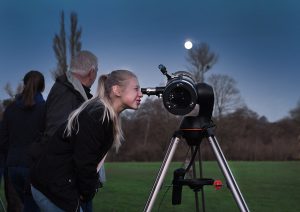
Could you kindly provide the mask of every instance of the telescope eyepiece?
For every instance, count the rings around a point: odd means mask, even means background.
[[[153,88],[149,87],[147,88],[141,88],[142,95],[143,94],[145,94],[149,96],[151,95],[155,95],[160,97],[163,93],[165,87],[155,87]]]

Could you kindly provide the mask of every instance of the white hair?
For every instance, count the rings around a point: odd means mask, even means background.
[[[70,72],[75,73],[76,73],[82,76],[86,76],[89,72],[91,69],[95,69],[97,72],[98,62],[97,57],[92,53],[89,51],[84,50],[79,52],[71,59],[70,68]]]

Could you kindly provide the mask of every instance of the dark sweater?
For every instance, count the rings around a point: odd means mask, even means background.
[[[65,211],[77,211],[81,195],[84,201],[92,199],[99,185],[99,177],[96,170],[99,163],[111,147],[113,142],[113,126],[111,121],[106,118],[103,123],[102,118],[104,109],[102,105],[97,102],[93,102],[93,104],[86,107],[80,114],[78,118],[79,127],[79,131],[74,130],[71,137],[67,137],[63,135],[65,129],[66,123],[62,124],[53,136],[52,136],[47,144],[46,152],[31,170],[31,179],[32,185],[49,198],[52,202]]]
[[[35,96],[35,104],[30,107],[25,107],[22,100],[22,96],[17,97],[15,101],[10,105],[6,109],[3,116],[3,119],[0,126],[0,152],[4,153],[7,156],[6,163],[7,166],[16,166],[29,167],[29,159],[28,152],[31,144],[40,138],[44,129],[45,101],[40,93]]]

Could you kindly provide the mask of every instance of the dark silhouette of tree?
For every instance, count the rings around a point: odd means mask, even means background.
[[[64,17],[64,13],[62,10],[61,14],[60,27],[60,32],[59,34],[55,34],[53,41],[53,49],[55,53],[55,56],[57,60],[57,66],[54,72],[53,73],[54,78],[56,78],[60,76],[66,72],[68,68],[67,59],[66,35],[65,28]],[[70,58],[72,58],[77,52],[81,50],[82,45],[80,41],[82,30],[81,28],[77,29],[78,25],[77,13],[73,12],[72,12],[70,16],[71,25],[70,30],[69,44]]]
[[[82,30],[81,28],[77,29],[77,22],[78,24],[77,14],[74,12],[72,12],[71,15],[71,32],[69,40],[70,46],[70,56],[71,58],[77,54],[81,49],[81,43],[80,41]]]
[[[190,71],[193,75],[197,83],[198,82],[204,82],[204,75],[217,61],[218,57],[215,53],[211,52],[209,47],[207,43],[201,43],[194,45],[194,47],[189,50],[188,50],[186,59],[191,65],[192,66]]]
[[[53,49],[55,53],[55,56],[57,60],[57,65],[56,69],[53,73],[54,77],[56,78],[66,72],[68,67],[67,66],[67,62],[66,43],[66,37],[65,28],[64,17],[64,13],[62,10],[61,14],[60,25],[60,32],[59,34],[55,34],[53,41]]]
[[[292,119],[300,123],[300,100],[299,100],[296,107],[290,111],[290,115]]]
[[[9,95],[10,98],[14,98],[15,96],[16,95],[21,93],[23,89],[23,86],[20,82],[18,85],[16,89],[15,90],[14,92],[13,90],[10,83],[6,83],[5,87],[4,88],[5,92]]]
[[[9,96],[11,97],[15,96],[15,93],[13,91],[10,83],[7,83],[4,88],[4,89]]]
[[[0,121],[2,118],[2,116],[5,109],[14,99],[14,98],[16,95],[21,93],[23,89],[23,86],[20,82],[14,92],[10,83],[6,83],[6,85],[4,87],[5,92],[8,94],[9,98],[7,99],[2,100],[2,102],[0,99]]]
[[[216,74],[212,74],[208,79],[208,83],[213,87],[215,96],[214,109],[214,115],[217,119],[227,113],[231,113],[232,112],[238,108],[239,108],[245,105],[244,104],[241,98],[240,93],[237,87],[236,86],[236,82],[234,79],[227,75]]]
[[[300,128],[299,124],[289,117],[273,123],[268,122],[264,116],[260,116],[245,105],[231,113],[227,113],[218,119],[214,120],[216,126],[214,130],[224,154],[228,160],[252,160],[256,161],[273,160],[299,160],[300,138],[299,132]],[[183,116],[175,116],[169,113],[165,108],[161,99],[148,98],[137,111],[129,111],[122,115],[122,124],[125,136],[125,140],[118,154],[112,152],[107,159],[110,161],[162,161],[164,157],[171,138],[175,131],[179,128]],[[190,148],[182,138],[172,160],[184,162],[190,152]],[[201,158],[205,160],[217,160],[206,138],[201,143]]]

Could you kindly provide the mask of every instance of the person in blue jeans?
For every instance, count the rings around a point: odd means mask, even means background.
[[[70,66],[68,71],[60,76],[57,77],[50,91],[46,101],[45,129],[43,137],[43,141],[48,144],[48,138],[53,136],[58,128],[62,124],[67,120],[70,113],[81,105],[85,101],[92,98],[91,90],[90,89],[94,82],[96,78],[98,71],[98,59],[96,55],[89,51],[85,50],[80,50],[75,56],[71,58]],[[92,200],[87,202],[80,202],[84,212],[92,212]]]
[[[24,212],[38,212],[39,209],[32,197],[29,174],[30,164],[30,159],[28,153],[31,144],[40,138],[44,128],[44,121],[45,101],[42,95],[45,87],[45,82],[43,74],[40,72],[35,70],[31,70],[24,76],[23,80],[24,84],[22,93],[16,96],[14,101],[5,109],[1,123],[0,130],[0,150],[6,157],[7,175],[24,206],[23,209]]]
[[[61,125],[52,137],[50,137],[43,155],[31,168],[31,180],[33,196],[39,206],[43,212],[80,211],[84,208],[80,207],[80,202],[86,202],[91,201],[99,188],[99,171],[104,161],[108,151],[114,146],[117,152],[119,148],[123,137],[120,118],[120,113],[126,109],[138,109],[140,104],[142,95],[137,78],[132,72],[125,70],[116,70],[107,75],[100,76],[98,84],[97,95],[91,99],[86,101],[78,108],[72,112],[67,121]]]

